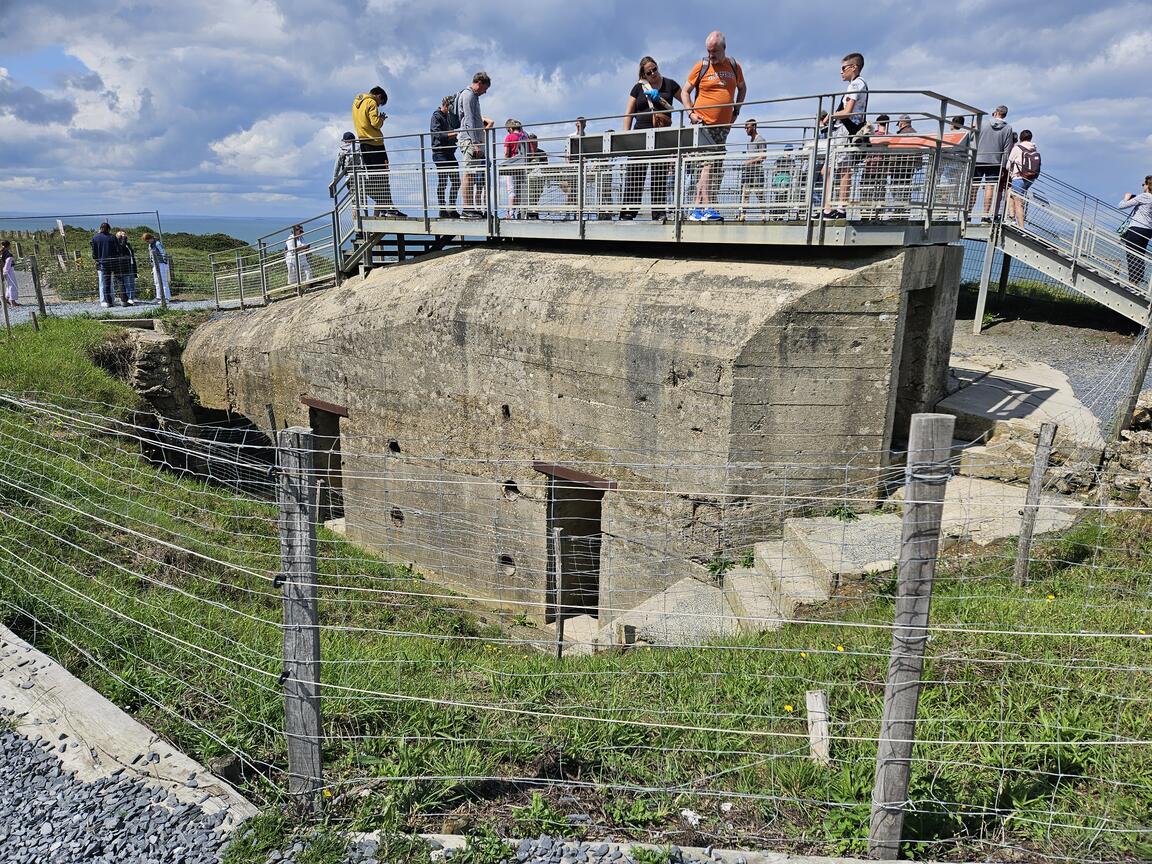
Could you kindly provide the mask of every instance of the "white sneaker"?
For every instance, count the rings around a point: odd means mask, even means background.
[[[100,304],[102,308],[110,308],[110,304],[108,302],[101,301],[101,303]]]
[[[134,300],[127,300],[125,304],[127,306],[135,306],[136,304]]]

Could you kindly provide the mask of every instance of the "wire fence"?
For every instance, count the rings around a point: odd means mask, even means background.
[[[195,756],[235,755],[246,790],[275,799],[285,791],[351,827],[438,830],[498,825],[505,835],[560,834],[824,852],[893,851],[882,827],[898,816],[903,853],[920,858],[977,857],[1062,861],[1130,861],[1148,857],[1152,799],[1149,528],[1152,421],[1143,407],[1114,460],[1092,469],[1078,495],[1061,493],[1059,453],[1019,460],[1025,477],[1039,464],[1043,484],[998,483],[970,476],[950,444],[913,452],[905,466],[827,453],[804,465],[709,464],[690,454],[661,453],[655,460],[541,462],[475,441],[399,453],[390,441],[344,434],[319,415],[310,432],[128,421],[95,404],[8,393],[0,405],[0,595],[7,623]],[[913,726],[897,712],[898,692],[920,694]],[[931,617],[906,617],[930,585]],[[894,796],[892,765],[906,765],[910,782]],[[923,672],[898,687],[899,677],[922,654]],[[841,480],[812,485],[813,466]]]

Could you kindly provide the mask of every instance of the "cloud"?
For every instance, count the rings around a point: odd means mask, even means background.
[[[76,105],[68,99],[49,96],[31,87],[17,84],[8,73],[6,69],[0,68],[0,116],[8,116],[36,125],[49,125],[69,122],[76,113]]]
[[[978,0],[910,6],[899,0],[872,0],[865,15],[848,0],[785,7],[756,0],[732,0],[721,9],[690,0],[666,0],[657,15],[621,0],[546,0],[470,5],[453,0],[202,0],[194,4],[22,0],[20,14],[4,16],[7,73],[0,74],[0,112],[5,118],[0,158],[10,171],[39,178],[40,197],[17,195],[11,206],[77,210],[86,198],[155,196],[184,212],[204,212],[204,206],[245,213],[290,206],[316,213],[327,206],[326,186],[340,133],[349,127],[352,96],[380,83],[390,92],[388,134],[424,132],[441,95],[461,89],[481,67],[495,79],[483,107],[488,116],[535,122],[621,113],[641,54],[655,55],[665,73],[683,83],[710,30],[720,28],[748,76],[751,100],[837,90],[839,57],[856,49],[867,55],[865,76],[874,91],[926,88],[981,107],[1009,103],[1013,125],[1034,127],[1049,171],[1088,189],[1126,188],[1152,155],[1131,119],[1152,116],[1133,83],[1146,79],[1147,3],[1051,0],[1038,20],[1033,6]],[[877,94],[874,110],[907,110],[909,98]],[[755,107],[757,116],[780,116],[800,104]],[[607,117],[592,128],[618,127],[618,117]],[[59,57],[58,68],[33,67]]]

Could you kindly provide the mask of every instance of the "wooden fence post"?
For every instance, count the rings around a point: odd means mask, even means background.
[[[946,484],[950,474],[949,464],[955,417],[941,414],[915,414],[911,421],[900,556],[899,560],[896,611],[877,754],[875,785],[873,791],[868,850],[871,857],[894,861],[898,856],[910,775],[919,691]]]
[[[810,742],[810,752],[812,760],[821,765],[828,766],[831,762],[829,731],[829,717],[826,691],[818,690],[808,690],[806,694],[806,711]]]
[[[316,571],[316,530],[314,521],[315,489],[311,481],[313,470],[312,432],[307,428],[291,427],[280,431],[277,436],[278,493],[282,570],[279,581],[283,591],[284,667],[281,678],[285,691],[285,730],[288,746],[289,794],[296,800],[301,811],[312,814],[319,811],[322,780],[321,747],[321,713],[319,689],[320,655]]]
[[[39,265],[39,260],[37,255],[33,255],[29,257],[31,275],[38,308],[42,318],[47,316]]]
[[[564,631],[563,582],[562,549],[561,539],[562,529],[556,526],[552,531],[554,575],[554,588],[553,605],[556,628],[555,658],[560,661],[563,657],[565,635]]]
[[[1015,584],[1020,587],[1027,582],[1029,569],[1029,558],[1044,475],[1049,463],[1055,435],[1058,427],[1053,423],[1044,423],[1040,428],[1036,452],[1023,511],[1013,578]]]

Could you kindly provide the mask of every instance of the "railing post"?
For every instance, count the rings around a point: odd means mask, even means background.
[[[577,196],[578,214],[577,212],[578,226],[578,234],[581,240],[585,238],[585,166],[583,146],[581,142],[580,150],[577,161],[578,171]]]
[[[955,417],[941,414],[915,414],[911,423],[900,555],[898,566],[896,610],[878,745],[869,834],[868,855],[890,861],[898,858],[905,805],[908,793],[919,694],[946,483],[950,475],[949,463]]]
[[[683,149],[682,142],[683,129],[688,127],[679,126],[677,130],[675,165],[673,180],[674,236],[676,242],[680,242],[682,234],[683,212],[684,206],[683,197],[685,193]],[[685,115],[681,114],[681,122]]]
[[[260,283],[262,299],[264,305],[268,305],[269,301],[269,296],[267,272],[267,248],[264,240],[260,239],[257,244],[258,252],[258,260],[260,276]]]
[[[243,263],[242,252],[238,250],[236,254],[237,281],[240,307],[241,311],[245,308],[244,297],[243,274]]]
[[[221,307],[220,304],[220,295],[216,269],[216,263],[214,257],[210,255],[210,266],[213,284],[215,309],[219,311]]]
[[[419,136],[420,164],[421,174],[422,205],[424,218],[424,225],[425,233],[431,234],[430,227],[429,200],[428,193],[428,179],[426,171],[426,156],[424,146],[424,135],[422,132]]]
[[[998,241],[1000,226],[994,222],[989,225],[989,233],[986,242],[985,256],[982,264],[977,301],[972,330],[974,335],[980,335],[982,328],[991,276],[992,264]]]
[[[1047,422],[1042,424],[1039,431],[1037,447],[1023,511],[1013,578],[1015,585],[1022,586],[1027,582],[1029,569],[1029,558],[1044,475],[1049,463],[1058,424]]]
[[[313,470],[313,446],[311,429],[293,427],[279,431],[277,444],[279,520],[282,570],[277,581],[283,592],[284,666],[281,679],[285,694],[285,731],[288,747],[288,790],[302,812],[313,814],[319,810],[322,783],[320,685],[320,654],[316,568],[315,488],[311,481]]]
[[[817,110],[815,115],[813,137],[805,187],[803,204],[805,215],[805,227],[806,243],[810,245],[813,239],[813,201],[816,170],[819,163],[818,155],[820,120],[820,114],[823,109],[823,97],[817,97]]]
[[[334,204],[332,215],[332,256],[334,271],[334,281],[336,288],[342,284],[342,270],[339,257],[340,249],[339,210]]]
[[[1152,299],[1149,299],[1149,312],[1144,324],[1143,340],[1136,361],[1134,373],[1130,384],[1128,396],[1118,408],[1117,414],[1113,419],[1111,434],[1112,443],[1118,442],[1122,432],[1129,428],[1152,358]]]

